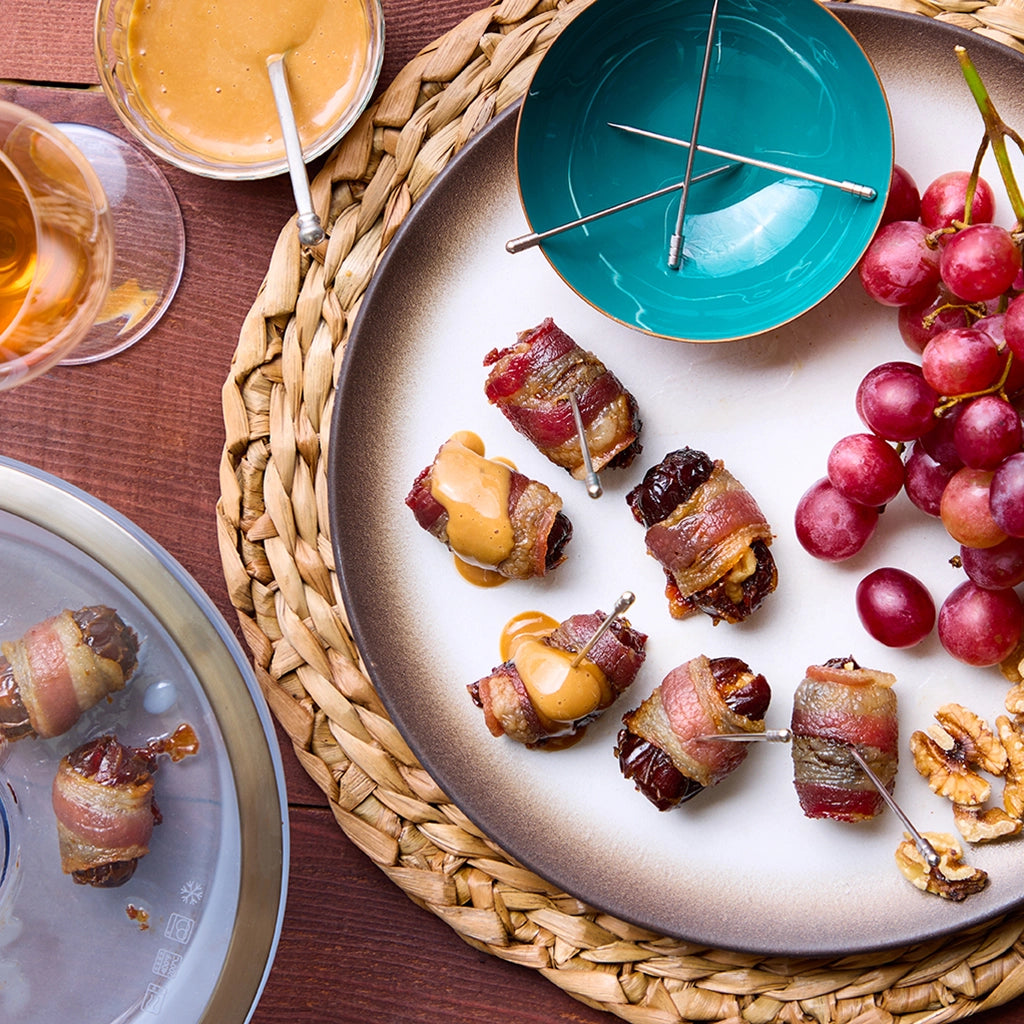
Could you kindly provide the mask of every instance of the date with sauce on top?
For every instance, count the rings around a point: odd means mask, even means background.
[[[588,724],[600,716],[634,681],[644,661],[647,636],[621,617],[613,619],[583,657],[579,656],[608,617],[599,610],[591,614],[578,614],[560,622],[540,612],[526,612],[508,621],[502,632],[499,645],[502,662],[489,675],[467,686],[472,700],[482,709],[488,729],[495,737],[504,735],[531,748],[557,749],[578,742]]]
[[[544,484],[526,477],[505,461],[487,458],[481,438],[465,430],[454,435],[441,446],[433,462],[419,473],[405,501],[421,526],[452,550],[459,572],[473,583],[489,587],[511,579],[526,579],[544,575],[563,561],[572,532],[571,522],[562,510],[562,499]]]

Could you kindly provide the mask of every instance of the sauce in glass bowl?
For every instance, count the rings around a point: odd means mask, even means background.
[[[103,0],[97,12],[97,57],[105,89],[122,119],[138,138],[161,157],[194,172],[217,177],[254,178],[279,173],[286,169],[285,149],[266,66],[268,58],[282,53],[304,156],[308,160],[332,146],[354,122],[369,99],[379,74],[383,45],[383,22],[377,0]]]

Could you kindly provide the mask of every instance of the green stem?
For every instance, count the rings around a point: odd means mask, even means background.
[[[1016,180],[1006,147],[1006,135],[1016,139],[1016,134],[1007,126],[998,113],[978,72],[963,46],[958,45],[955,49],[965,79],[984,121],[986,136],[992,147],[993,154],[1002,177],[1013,212],[1018,224],[1024,225],[1024,200]]]

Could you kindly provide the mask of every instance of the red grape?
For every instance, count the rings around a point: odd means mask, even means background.
[[[1007,346],[1017,359],[1024,361],[1024,295],[1018,295],[1010,301],[1006,308],[1004,320],[1004,333]]]
[[[897,313],[897,324],[901,337],[908,348],[918,354],[922,353],[929,340],[936,334],[947,329],[971,326],[971,322],[966,311],[968,307],[963,301],[951,295],[941,288],[937,294],[922,302],[914,305],[901,306]]]
[[[989,498],[991,514],[997,526],[1013,537],[1024,537],[1024,452],[1018,452],[1006,459],[994,472],[991,480]]]
[[[920,438],[921,447],[936,461],[947,467],[959,469],[963,464],[955,446],[955,427],[965,407],[964,403],[959,402],[944,410],[941,415],[934,417],[932,428]]]
[[[940,259],[940,273],[943,282],[952,293],[969,302],[985,301],[997,298],[1010,288],[1021,268],[1021,254],[1008,231],[1001,227],[990,224],[973,224],[952,236],[942,247]]]
[[[987,394],[967,402],[966,407],[956,423],[954,431],[954,441],[957,452],[965,465],[976,469],[995,469],[1008,457],[1021,449],[1022,427],[1020,416],[1010,403],[994,394]]]
[[[963,222],[965,217],[965,198],[970,176],[968,172],[952,171],[942,174],[927,186],[921,198],[921,211],[920,218],[927,228],[932,231],[952,226],[955,221]],[[983,179],[978,177],[971,209],[971,222],[975,224],[989,222],[993,219],[995,211],[995,197],[991,186]]]
[[[911,502],[922,511],[929,515],[938,517],[940,513],[942,495],[949,480],[956,472],[959,466],[948,466],[934,460],[928,453],[919,441],[914,444],[905,464],[905,490]]]
[[[862,580],[856,589],[856,606],[861,622],[872,637],[888,647],[905,648],[918,644],[932,631],[936,617],[934,602],[925,586],[915,577],[900,569],[887,567],[875,570]]]
[[[949,480],[941,498],[940,515],[947,532],[961,544],[976,548],[987,548],[1006,540],[1007,535],[994,520],[990,509],[989,490],[993,472],[965,467],[956,472]]]
[[[984,391],[997,382],[1005,366],[1005,357],[999,350],[996,342],[989,334],[976,328],[953,329],[937,333],[926,346],[922,355],[922,372],[925,380],[939,395],[954,396]]]
[[[1014,587],[1024,581],[1024,538],[1011,537],[1001,543],[987,549],[978,549],[961,546],[960,553],[961,562],[968,577],[976,584],[986,589],[1005,589]]]
[[[1019,643],[1024,625],[1024,612],[1020,600],[1012,589],[987,590],[968,580],[956,587],[945,600],[938,613],[938,635],[943,646],[952,656],[965,663],[976,666],[995,665],[1005,659]]]
[[[867,373],[859,385],[856,396],[856,407],[861,420],[874,432],[887,440],[898,441],[914,440],[929,430],[933,423],[933,415],[939,396],[924,380],[920,368],[909,362],[896,361],[881,364]]]
[[[894,221],[915,221],[919,219],[921,203],[920,193],[914,180],[907,170],[899,165],[894,165],[891,177],[890,187],[881,221],[881,226]]]
[[[826,477],[819,480],[806,491],[797,504],[795,515],[795,531],[800,544],[813,556],[828,561],[841,561],[852,556],[862,549],[877,527],[879,515],[877,508],[852,502],[837,491]]]
[[[902,460],[893,447],[875,434],[860,433],[845,437],[834,445],[827,459],[828,479],[845,498],[866,505],[881,506],[891,501],[902,489],[905,474]]]
[[[929,299],[936,290],[940,279],[938,251],[929,247],[926,242],[928,230],[917,221],[895,221],[880,228],[866,250],[859,264],[860,279],[867,294],[883,305],[898,306],[920,303]]]

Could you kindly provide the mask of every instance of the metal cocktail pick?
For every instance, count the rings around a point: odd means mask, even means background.
[[[631,606],[635,599],[635,595],[629,591],[625,591],[617,600],[612,610],[605,618],[591,637],[584,646],[575,656],[570,664],[572,668],[576,668],[597,642],[609,628],[614,620],[624,614],[627,609]]]
[[[730,742],[792,742],[792,732],[788,729],[779,729],[777,730],[766,730],[762,732],[751,732],[710,734],[697,737],[698,741],[704,742],[718,740]]]
[[[569,400],[579,440],[584,469],[588,495],[595,499],[601,496],[603,490],[598,475],[594,469],[584,426],[575,394],[570,392]]]
[[[936,868],[940,863],[940,857],[934,848],[913,824],[892,796],[855,745],[849,744],[850,753],[889,807],[895,813],[911,836],[917,848],[929,867]],[[786,729],[764,731],[760,733],[735,733],[713,734],[697,737],[701,741],[721,740],[735,742],[746,742],[759,740],[771,742],[789,742],[792,738],[792,732]]]
[[[313,210],[310,189],[286,77],[283,54],[276,54],[267,58],[267,67],[279,120],[281,125],[292,188],[298,210],[297,226],[300,241],[306,245],[318,245],[326,236],[318,215]]]
[[[694,144],[689,147],[674,233],[671,237],[668,256],[668,265],[670,269],[678,269],[681,263],[684,220],[696,153],[696,146],[702,114],[718,13],[719,0],[713,0],[702,68],[698,86],[691,136]]]
[[[518,237],[507,242],[505,247],[507,251],[514,254],[534,246],[553,236],[630,208],[640,204],[672,193],[683,189],[684,183],[678,182],[633,198],[540,232],[535,232]],[[708,179],[736,168],[737,164],[726,164],[693,177],[691,184]]]
[[[872,187],[854,182],[837,180],[753,157],[749,157],[702,145],[693,146],[690,140],[684,140],[636,127],[608,121],[609,126],[616,129],[673,145],[696,150],[711,155],[772,171],[788,176],[800,178],[842,190],[867,200],[874,200],[877,196],[877,190]]]
[[[874,785],[891,810],[896,814],[912,837],[919,852],[931,868],[937,868],[940,862],[940,857],[933,847],[915,827],[870,767],[856,746],[850,745],[851,754]]]

